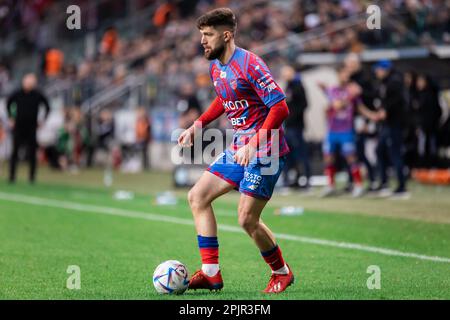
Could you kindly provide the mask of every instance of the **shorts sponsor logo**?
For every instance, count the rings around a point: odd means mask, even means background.
[[[262,176],[252,173],[246,172],[245,171],[244,176],[245,181],[252,183],[253,183],[254,189],[251,190],[253,190],[257,188],[261,182],[262,180]]]

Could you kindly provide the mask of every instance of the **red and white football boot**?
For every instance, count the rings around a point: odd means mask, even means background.
[[[188,290],[189,289],[194,289],[192,290],[202,289],[217,290],[217,291],[222,289],[223,287],[223,281],[220,270],[217,273],[217,274],[211,277],[205,274],[202,270],[199,270],[194,273],[189,282]]]
[[[268,284],[266,288],[263,292],[266,293],[280,293],[286,290],[287,287],[294,283],[294,276],[292,272],[290,267],[288,265],[289,273],[287,274],[272,274]]]

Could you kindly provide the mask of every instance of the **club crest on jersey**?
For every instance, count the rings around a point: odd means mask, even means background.
[[[236,79],[232,79],[230,82],[230,85],[233,90],[236,90],[237,88],[237,81]]]
[[[222,71],[220,73],[220,78],[226,78],[226,72]]]

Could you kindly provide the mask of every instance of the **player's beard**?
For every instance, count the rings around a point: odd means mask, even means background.
[[[212,48],[208,55],[208,53],[205,52],[204,55],[206,59],[210,60],[214,60],[219,58],[223,53],[225,49],[225,44],[223,43],[221,43],[218,47],[213,50]]]

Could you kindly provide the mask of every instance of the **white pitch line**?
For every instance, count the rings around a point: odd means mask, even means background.
[[[42,198],[18,194],[6,193],[0,192],[0,200],[50,207],[86,212],[125,217],[135,218],[193,226],[194,224],[192,220],[161,215],[137,211],[127,210],[101,206],[96,205],[82,204],[66,201]],[[309,237],[290,235],[289,234],[275,233],[275,236],[279,239],[289,240],[299,242],[325,246],[370,252],[386,255],[411,258],[436,262],[450,263],[450,258],[435,256],[429,256],[416,253],[411,253],[385,248],[369,246],[361,244],[335,241]],[[218,226],[219,230],[237,233],[243,233],[242,229],[238,227],[229,225],[219,224]]]

